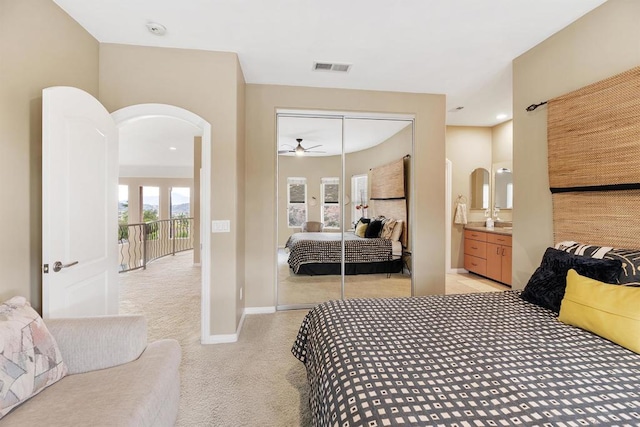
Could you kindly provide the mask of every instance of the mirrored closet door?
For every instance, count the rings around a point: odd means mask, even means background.
[[[351,206],[346,206],[345,214],[348,219],[345,223],[346,274],[344,278],[345,298],[407,297],[412,295],[411,265],[410,210],[411,157],[413,145],[413,121],[376,116],[361,118],[344,118],[344,144],[345,188],[351,200]]]
[[[344,298],[410,296],[412,292],[411,279],[411,156],[413,144],[413,119],[375,115],[317,112],[288,110],[279,112],[277,118],[277,181],[278,195],[277,228],[277,309],[310,307],[321,302]]]

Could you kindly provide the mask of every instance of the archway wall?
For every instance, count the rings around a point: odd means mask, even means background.
[[[202,202],[213,220],[230,220],[230,232],[209,234],[209,242],[203,252],[208,252],[210,263],[208,292],[203,292],[203,303],[210,315],[203,319],[203,340],[207,340],[207,335],[232,335],[236,333],[245,304],[240,298],[240,289],[244,287],[244,265],[241,259],[244,252],[244,234],[239,229],[244,221],[243,202],[237,199],[244,186],[244,79],[235,53],[228,53],[109,44],[100,44],[99,99],[110,112],[136,104],[154,103],[180,107],[198,116],[211,125],[211,149],[208,155],[211,173],[206,179],[210,187],[210,200]],[[204,217],[202,226],[206,236],[210,229],[210,223],[204,224]],[[203,134],[203,147],[207,143]]]

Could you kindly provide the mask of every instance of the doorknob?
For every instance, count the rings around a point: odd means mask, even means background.
[[[76,261],[66,264],[62,264],[62,262],[58,261],[57,260],[54,264],[53,268],[54,272],[58,272],[64,268],[67,268],[72,266],[78,264],[78,261]]]

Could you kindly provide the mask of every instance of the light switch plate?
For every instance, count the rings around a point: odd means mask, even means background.
[[[230,232],[230,220],[213,220],[212,223],[212,233],[223,233]]]

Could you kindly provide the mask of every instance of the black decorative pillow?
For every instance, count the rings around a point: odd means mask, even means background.
[[[381,220],[372,220],[367,228],[365,232],[365,237],[368,238],[378,238],[382,229],[383,223]]]
[[[561,302],[564,296],[566,285],[566,278],[568,270],[574,268],[580,275],[609,284],[618,284],[618,279],[623,264],[618,260],[602,259],[591,258],[572,254],[549,247],[545,252],[541,264],[531,277],[521,295],[523,299],[558,313],[560,309]]]
[[[640,249],[617,249],[615,248],[606,253],[604,259],[619,260],[621,263],[622,267],[619,279],[620,285],[640,287]]]
[[[358,222],[366,224],[368,224],[372,221],[371,220],[370,218],[361,217],[358,221]]]

